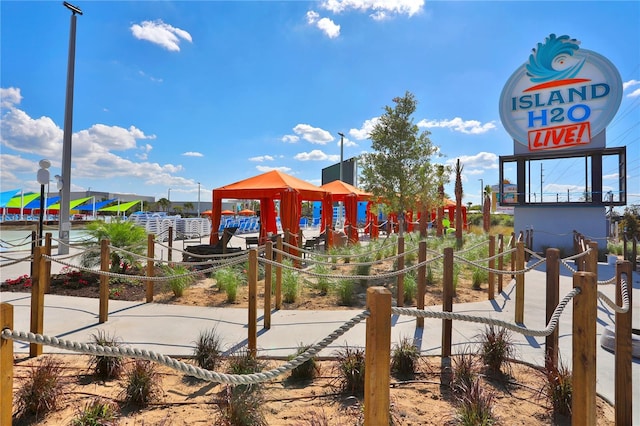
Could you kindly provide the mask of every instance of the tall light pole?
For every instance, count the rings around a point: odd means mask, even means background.
[[[339,179],[342,183],[343,179],[343,148],[344,134],[340,132],[338,132],[338,134],[341,138],[340,143],[340,158],[339,175]],[[340,224],[342,224],[343,212],[342,202],[339,202],[339,218]]]
[[[481,177],[479,180],[481,183],[481,189],[480,193],[481,197],[480,200],[480,208],[481,212],[483,212],[484,202],[484,187],[483,180]]]
[[[197,210],[197,214],[199,218],[200,216],[200,194],[201,184],[200,182],[196,182],[198,183],[198,197]]]
[[[167,198],[169,202],[170,200],[171,188],[168,188],[168,196]]]
[[[71,171],[72,133],[74,82],[75,44],[76,38],[76,25],[77,15],[83,15],[82,11],[77,7],[65,1],[62,4],[72,12],[70,23],[70,32],[67,75],[63,139],[62,170],[63,184],[60,201],[59,228],[59,235],[58,254],[69,254],[70,211],[70,193]]]
[[[49,168],[51,165],[50,161],[46,159],[42,159],[39,163],[40,168],[37,173],[37,180],[41,187],[40,200],[39,222],[38,235],[38,247],[43,245],[42,239],[43,233],[43,224],[45,203],[45,199],[44,186],[49,184],[50,176]]]

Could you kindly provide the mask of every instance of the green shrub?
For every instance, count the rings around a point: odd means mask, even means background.
[[[214,424],[224,426],[268,426],[264,414],[264,398],[261,389],[242,386],[227,385],[223,393],[223,399],[222,403],[218,405],[219,415]]]
[[[404,337],[394,346],[391,357],[391,371],[402,377],[409,377],[416,373],[416,365],[420,357],[420,351],[415,345],[412,338]]]
[[[126,370],[124,388],[121,394],[121,399],[127,404],[135,405],[141,407],[145,407],[162,393],[160,378],[155,366],[152,362],[140,359],[136,359]]]
[[[27,375],[20,385],[15,395],[16,413],[16,417],[20,418],[24,416],[35,415],[36,418],[43,414],[54,411],[60,407],[62,402],[63,389],[62,378],[61,374],[63,366],[61,362],[51,357],[44,357],[38,363],[33,365],[28,371]]]
[[[363,348],[351,348],[347,345],[345,349],[337,351],[338,386],[341,391],[356,396],[362,396],[364,392],[365,364],[365,352]]]
[[[299,289],[298,277],[299,273],[292,269],[293,264],[288,259],[282,263],[288,268],[283,268],[282,273],[282,292],[283,302],[288,303],[294,303],[297,299],[299,295],[300,287]]]
[[[488,272],[485,270],[480,268],[476,268],[473,272],[472,277],[472,288],[475,290],[480,290],[481,288],[482,283],[487,282],[488,282]]]
[[[104,426],[115,425],[118,412],[118,407],[116,404],[100,398],[96,398],[89,402],[81,409],[76,417],[72,420],[71,425],[74,426]]]
[[[225,291],[227,295],[227,302],[232,303],[236,301],[237,297],[237,291],[241,281],[241,277],[239,272],[232,268],[222,268],[216,271],[215,277],[218,287],[220,291]]]
[[[338,300],[338,304],[345,306],[352,306],[355,301],[354,291],[355,287],[354,281],[351,279],[340,279],[337,284],[335,288],[337,294]]]
[[[429,265],[428,267],[427,265],[426,278],[426,283],[427,285],[431,285],[435,284],[435,277],[433,272],[433,268]]]
[[[406,302],[412,302],[416,298],[417,292],[417,279],[413,273],[409,273],[404,276],[403,288],[404,298]]]
[[[194,360],[199,367],[208,370],[214,370],[221,364],[223,351],[221,339],[215,328],[204,332],[201,332],[195,344],[194,353]]]
[[[316,288],[322,296],[328,294],[331,288],[331,283],[329,278],[325,276],[329,274],[329,269],[326,265],[322,264],[314,264],[314,272],[319,275],[316,282]]]
[[[90,359],[89,364],[95,375],[102,380],[106,380],[119,378],[124,368],[124,359],[120,356],[115,356],[93,355]],[[120,339],[102,330],[98,330],[94,335],[93,333],[91,343],[105,347],[112,347],[116,348],[120,347]]]
[[[176,264],[172,266],[166,265],[163,268],[165,275],[168,277],[167,284],[170,289],[176,297],[181,297],[186,289],[192,284],[195,279],[193,275],[189,275],[190,271],[186,266]]]

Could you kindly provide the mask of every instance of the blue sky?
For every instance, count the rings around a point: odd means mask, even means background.
[[[71,191],[93,190],[168,197],[173,201],[197,201],[199,181],[202,201],[211,199],[210,190],[275,168],[319,185],[322,169],[340,160],[339,132],[345,133],[344,159],[369,151],[368,130],[392,99],[412,91],[419,103],[414,119],[446,156],[437,161],[452,163],[459,157],[464,165],[465,202],[479,203],[481,184],[497,184],[499,155],[513,155],[513,142],[499,121],[499,95],[509,76],[527,60],[532,48],[551,33],[568,35],[581,41],[581,47],[600,53],[617,67],[624,83],[622,105],[607,131],[607,147],[627,146],[628,203],[640,204],[640,2],[421,1],[328,0],[308,2],[300,1],[73,1],[85,14],[77,18],[77,31]],[[60,174],[70,16],[61,1],[4,1],[0,2],[1,52],[0,86],[2,98],[1,147],[1,189],[40,190],[35,176],[40,158],[52,161],[51,175]],[[549,168],[545,177],[545,191],[561,191],[575,184],[573,173]]]

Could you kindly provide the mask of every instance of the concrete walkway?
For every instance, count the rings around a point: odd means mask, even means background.
[[[85,343],[100,330],[116,336],[128,347],[148,350],[171,356],[193,356],[195,343],[201,332],[216,329],[229,353],[247,345],[247,332],[248,313],[246,309],[197,307],[152,303],[109,301],[109,322],[98,324],[98,300],[50,295],[45,295],[44,335]],[[318,342],[362,311],[356,310],[315,311],[301,310],[272,311],[272,327],[268,330],[263,328],[262,309],[259,301],[258,320],[258,353],[264,357],[285,357],[294,353],[301,344],[307,345]],[[423,355],[439,355],[441,346],[441,320],[425,319],[424,328],[416,328],[416,318],[407,316],[393,316],[392,321],[392,342],[397,343],[402,337],[413,337]],[[606,305],[599,301],[597,324],[597,390],[602,396],[614,402],[614,355],[600,347],[600,338],[606,326],[615,324],[615,313]],[[543,267],[525,274],[525,325],[536,330],[545,328],[545,273]],[[494,300],[453,305],[456,312],[514,322],[515,288],[512,280]],[[530,337],[512,332],[517,359],[540,365],[544,364],[544,337]],[[478,335],[484,330],[483,324],[461,321],[453,321],[453,343],[455,352],[477,349]],[[30,294],[1,292],[1,301],[14,305],[14,330],[29,331],[30,311]],[[559,327],[559,345],[562,362],[571,368],[572,325],[572,302],[561,316]],[[365,321],[357,325],[320,353],[321,356],[331,356],[344,345],[364,347],[365,343]],[[640,328],[640,274],[633,274],[633,328]],[[561,265],[560,292],[561,299],[573,288],[570,270]],[[607,280],[615,275],[614,266],[599,263],[599,281]],[[634,424],[640,424],[640,392],[633,392]],[[640,385],[640,359],[633,359],[632,378],[636,390]],[[615,301],[615,288],[611,285],[600,285],[599,289]],[[28,353],[29,345],[16,341],[13,346],[17,353]],[[67,351],[45,346],[44,353],[68,353]],[[0,269],[4,277],[10,267]],[[438,312],[442,307],[436,306],[428,309]]]

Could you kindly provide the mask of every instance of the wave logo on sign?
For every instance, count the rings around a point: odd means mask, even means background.
[[[580,42],[566,35],[558,36],[551,34],[533,50],[527,63],[520,67],[509,79],[502,92],[500,103],[500,113],[503,124],[516,142],[526,146],[528,151],[537,151],[553,149],[575,149],[589,147],[595,136],[602,132],[615,115],[620,104],[622,93],[622,81],[616,68],[605,58],[597,53],[579,48]]]

